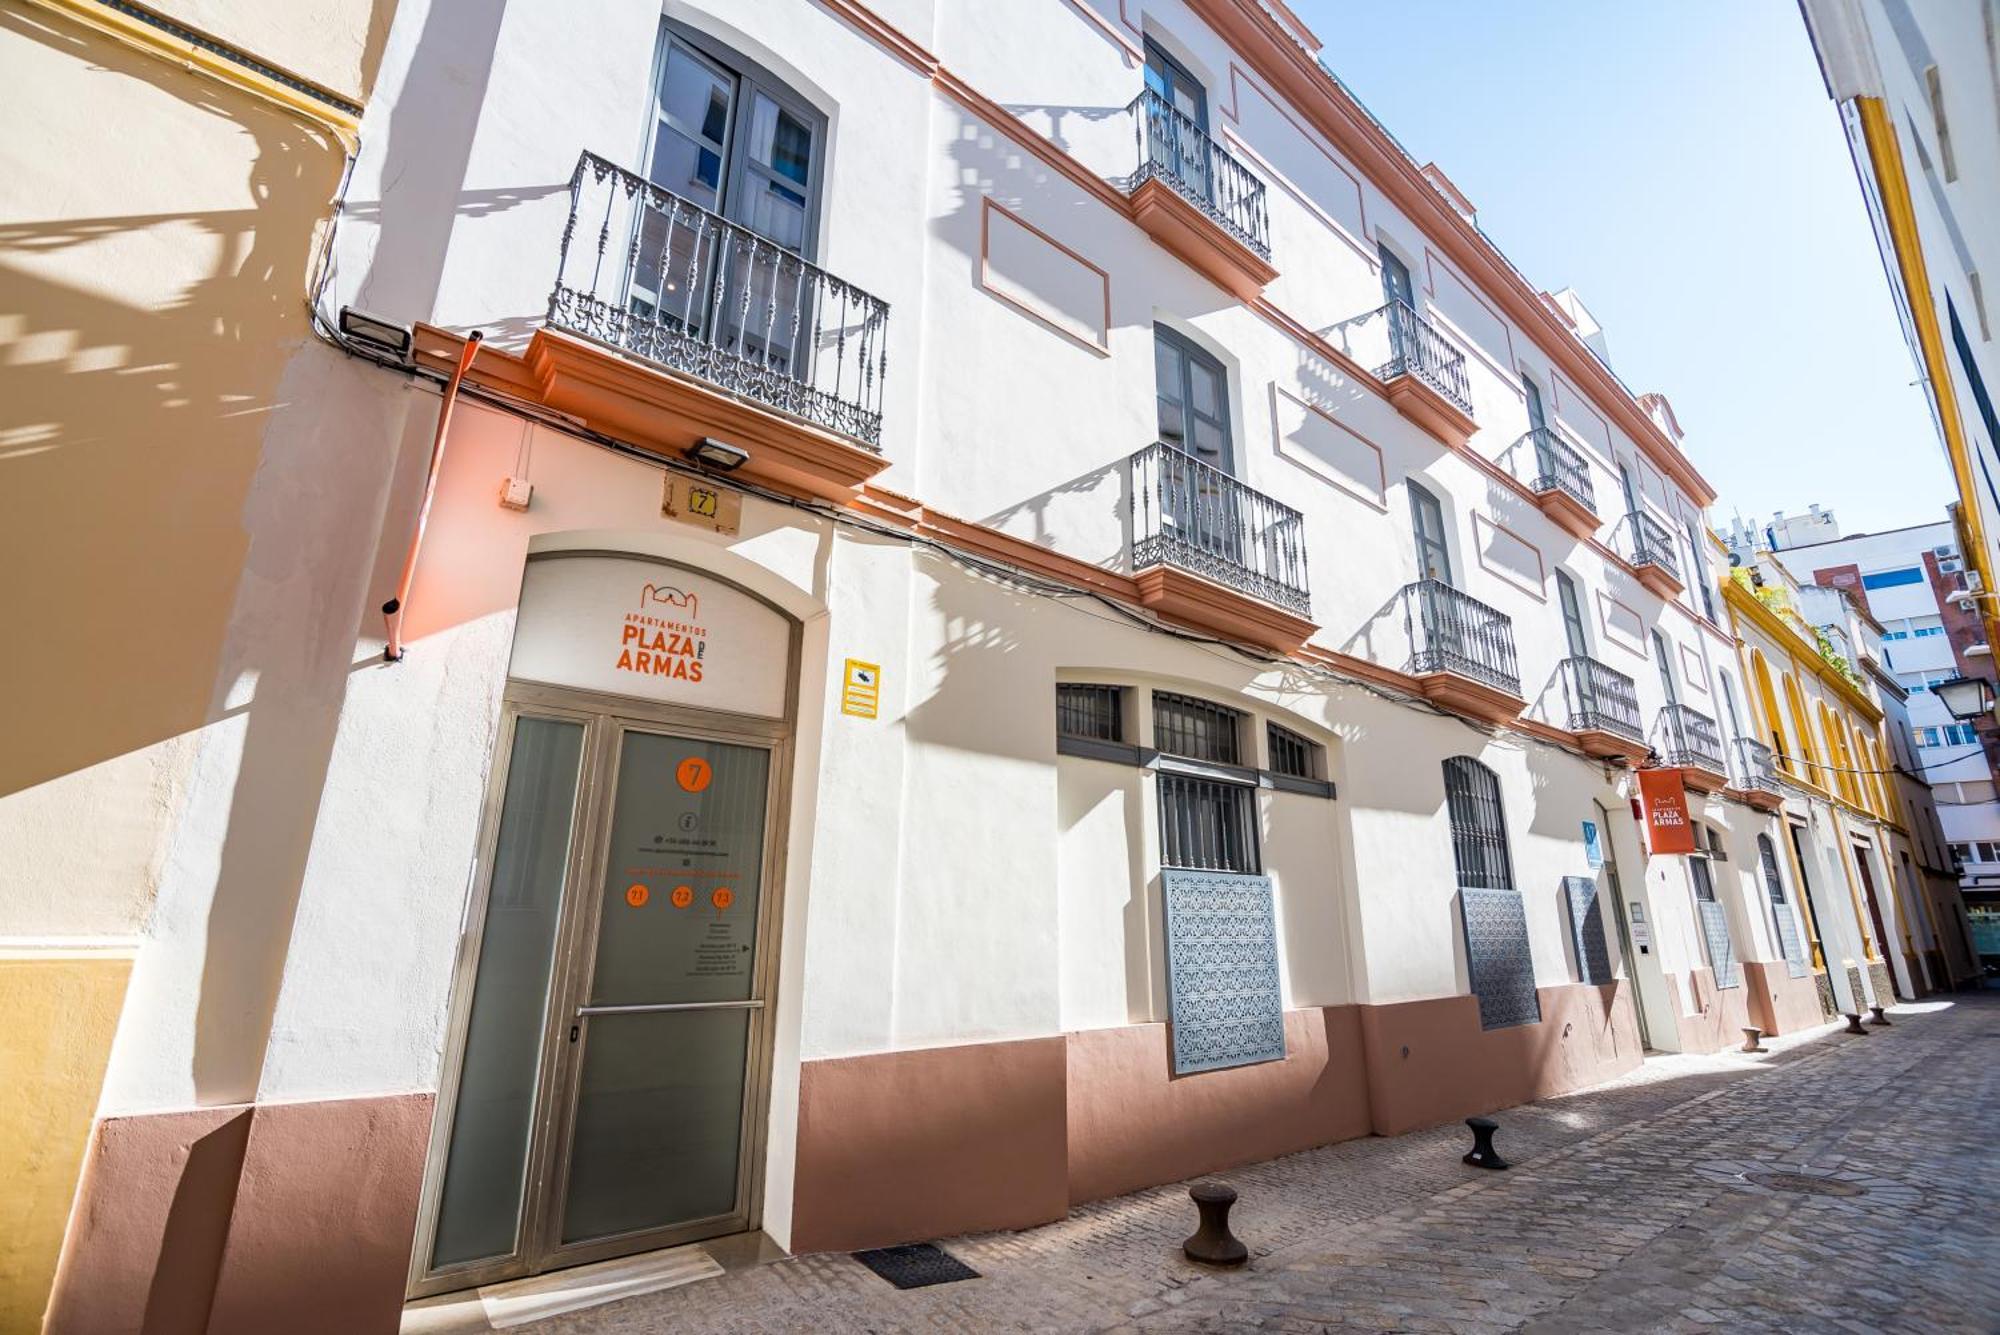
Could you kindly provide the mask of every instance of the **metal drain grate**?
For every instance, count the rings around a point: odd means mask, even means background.
[[[1785,1171],[1750,1171],[1742,1174],[1745,1181],[1776,1191],[1839,1197],[1852,1197],[1867,1194],[1867,1187],[1833,1178]]]
[[[856,1252],[854,1258],[899,1289],[904,1290],[976,1278],[980,1274],[954,1256],[933,1244],[922,1243]]]
[[[1719,1159],[1693,1164],[1693,1172],[1700,1178],[1716,1184],[1766,1196],[1789,1195],[1810,1196],[1826,1208],[1873,1213],[1917,1208],[1924,1196],[1917,1186],[1841,1161],[1838,1166],[1761,1159]]]

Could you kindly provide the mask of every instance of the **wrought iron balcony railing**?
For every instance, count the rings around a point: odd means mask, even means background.
[[[1134,569],[1164,564],[1200,575],[1302,616],[1310,615],[1303,519],[1299,513],[1173,445],[1162,441],[1131,455]]]
[[[571,178],[569,210],[547,324],[611,346],[879,449],[886,362],[887,304],[747,227],[724,218],[586,151]]]
[[[1127,188],[1134,191],[1147,179],[1158,178],[1261,259],[1271,259],[1264,184],[1232,155],[1217,144],[1197,122],[1176,108],[1156,90],[1146,88],[1130,105],[1137,143],[1137,166]]]
[[[1439,580],[1426,578],[1402,589],[1405,629],[1411,644],[1410,672],[1417,675],[1446,671],[1520,697],[1518,662],[1510,617]]]
[[[1704,770],[1711,773],[1724,775],[1728,773],[1723,756],[1723,745],[1715,720],[1682,704],[1670,704],[1662,708],[1656,723],[1652,744],[1664,765]]]
[[[1667,572],[1678,582],[1681,576],[1672,536],[1666,526],[1642,511],[1632,511],[1621,522],[1623,541],[1619,548],[1620,554],[1634,566],[1654,565]]]
[[[1564,697],[1568,713],[1567,727],[1571,732],[1594,731],[1607,732],[1641,745],[1645,744],[1643,724],[1635,684],[1631,678],[1590,657],[1574,656],[1561,661],[1560,668]]]
[[[1395,301],[1337,324],[1331,331],[1345,353],[1371,369],[1378,379],[1385,381],[1407,374],[1427,385],[1469,416],[1473,412],[1465,354],[1443,333],[1405,302]]]
[[[1585,458],[1552,427],[1532,428],[1517,444],[1526,443],[1532,448],[1535,465],[1535,475],[1530,488],[1538,494],[1560,490],[1594,513],[1596,509],[1589,468]]]
[[[1734,743],[1735,759],[1734,786],[1743,791],[1756,791],[1776,794],[1782,791],[1772,748],[1749,737],[1738,737]]]

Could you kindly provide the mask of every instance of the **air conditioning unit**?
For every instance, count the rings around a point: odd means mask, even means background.
[[[1951,544],[1941,544],[1932,549],[1933,555],[1942,560],[1955,556],[1957,552],[1955,547]]]
[[[1955,558],[1940,558],[1938,562],[1938,568],[1941,574],[1958,574],[1964,569],[1962,560]]]

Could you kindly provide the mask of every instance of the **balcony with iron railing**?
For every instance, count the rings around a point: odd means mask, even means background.
[[[1597,531],[1598,519],[1589,466],[1584,456],[1552,427],[1533,428],[1516,442],[1515,450],[1525,450],[1533,468],[1530,487],[1540,508],[1575,538],[1587,539]]]
[[[1403,627],[1410,648],[1406,671],[1416,677],[1426,697],[1456,711],[1498,723],[1517,716],[1523,707],[1518,660],[1510,617],[1442,581],[1427,578],[1405,586],[1400,592]]]
[[[1658,715],[1652,737],[1652,749],[1662,766],[1680,769],[1687,786],[1698,791],[1713,792],[1726,786],[1730,777],[1716,720],[1678,703],[1665,705]]]
[[[572,176],[544,332],[571,337],[537,337],[526,358],[559,409],[572,396],[593,420],[622,409],[641,432],[695,438],[712,433],[752,449],[755,475],[833,494],[880,469],[889,308],[885,302],[749,227],[724,217],[587,151]],[[652,374],[641,384],[635,366]],[[617,355],[588,354],[594,346]]]
[[[1432,322],[1403,301],[1395,301],[1336,324],[1328,333],[1335,346],[1381,381],[1394,407],[1450,448],[1462,448],[1476,429],[1465,353]]]
[[[1312,633],[1304,526],[1301,514],[1171,443],[1158,442],[1130,456],[1131,561],[1142,604],[1239,639],[1247,636],[1273,648],[1296,649]]]
[[[1136,165],[1126,184],[1135,221],[1161,244],[1233,294],[1244,300],[1255,298],[1276,275],[1271,253],[1264,183],[1210,136],[1196,120],[1179,110],[1157,91],[1147,88],[1129,105],[1136,144]]]
[[[1642,584],[1667,601],[1677,597],[1684,587],[1672,536],[1666,526],[1641,510],[1628,512],[1618,526],[1616,551],[1633,568]]]
[[[1559,666],[1567,730],[1576,735],[1587,753],[1600,758],[1644,759],[1648,749],[1634,680],[1591,657],[1578,655],[1563,660]]]
[[[1763,810],[1774,810],[1782,805],[1783,793],[1772,748],[1750,737],[1738,737],[1733,744],[1733,762],[1730,786],[1746,803]]]

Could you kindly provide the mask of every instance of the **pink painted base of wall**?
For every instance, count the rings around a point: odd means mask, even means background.
[[[855,1249],[978,1230],[1021,1228],[1059,1218],[1066,1212],[1066,1040],[1060,1036],[1008,1042],[956,1045],[805,1063],[801,1068],[799,1122],[791,1247],[794,1252]]]
[[[245,1335],[281,1330],[299,1335],[356,1335],[397,1330],[433,1103],[430,1094],[291,1104],[242,1105],[104,1119],[95,1129],[45,1327],[47,1335],[141,1332],[145,1335]]]
[[[1543,1019],[1538,1025],[1482,1031],[1475,997],[1454,997],[1393,1005],[1310,1008],[1287,1013],[1287,1059],[1176,1078],[1171,1074],[1166,1025],[1152,1024],[1076,1032],[1064,1037],[905,1051],[804,1064],[792,1240],[794,1251],[854,1249],[1055,1220],[1078,1204],[1371,1133],[1393,1134],[1580,1088],[1634,1068],[1642,1057],[1632,1005],[1621,985],[1541,988]]]
[[[1543,1018],[1538,1024],[1483,1031],[1476,996],[1457,996],[1357,1008],[1367,1053],[1367,1082],[1374,1132],[1393,1135],[1563,1093],[1611,1078],[1637,1067],[1644,1056],[1630,999],[1623,985],[1571,985],[1537,989]]]
[[[1816,1027],[1826,1022],[1821,1010],[1816,984],[1811,974],[1798,978],[1791,977],[1787,966],[1781,962],[1748,961],[1743,964],[1748,1023],[1757,1025],[1768,1035],[1781,1035]]]
[[[1068,1186],[1070,1203],[1099,1199],[1367,1134],[1370,1128],[1357,1009],[1351,1006],[1287,1012],[1285,1060],[1173,1078],[1167,1025],[1157,1024],[1077,1032],[1068,1036]]]
[[[1728,1048],[1740,1048],[1743,1041],[1742,1027],[1753,1023],[1749,1015],[1749,975],[1746,967],[1744,982],[1736,987],[1717,989],[1711,969],[1698,968],[1691,971],[1690,977],[1699,1011],[1693,1015],[1683,1014],[1677,1017],[1682,1052],[1703,1054],[1712,1053]]]

